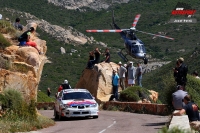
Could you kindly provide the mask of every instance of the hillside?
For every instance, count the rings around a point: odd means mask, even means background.
[[[162,0],[157,1],[157,0],[140,1],[130,0],[130,3],[119,4],[115,3],[112,8],[115,10],[115,22],[122,28],[130,28],[133,20],[136,14],[140,13],[141,17],[136,28],[140,30],[153,33],[166,32],[168,36],[175,38],[175,40],[173,41],[161,38],[152,39],[152,36],[139,33],[137,33],[137,37],[141,39],[145,44],[148,54],[151,54],[153,58],[158,58],[168,60],[173,60],[194,50],[199,48],[200,23],[190,24],[173,24],[168,22],[171,17],[171,12],[178,2],[185,2],[182,0],[170,0],[166,1]],[[81,12],[78,10],[68,10],[64,8],[55,6],[45,0],[35,0],[34,2],[29,0],[18,0],[16,3],[11,0],[6,1],[2,0],[0,7],[1,9],[5,9],[5,7],[16,9],[16,10],[30,13],[36,16],[37,18],[46,20],[52,24],[58,25],[64,27],[71,26],[88,36],[93,36],[98,41],[105,42],[110,48],[111,46],[112,61],[117,62],[121,60],[117,55],[116,51],[123,47],[123,42],[118,34],[110,33],[86,33],[85,29],[110,29],[111,17],[111,7],[106,10],[96,11],[84,6],[85,12]],[[88,44],[76,46],[75,45],[57,41],[49,35],[39,29],[36,29],[42,39],[47,40],[47,47],[48,45],[47,56],[52,63],[48,64],[45,64],[40,83],[38,88],[44,91],[49,87],[54,91],[55,91],[58,85],[63,82],[63,80],[67,78],[72,86],[75,86],[80,76],[82,71],[86,65],[88,57],[88,52],[92,50],[96,47],[100,47],[103,53],[104,49],[102,46]],[[193,8],[197,10],[195,17],[199,23],[200,19],[199,8],[200,0],[192,0],[188,2]],[[8,17],[13,21],[17,16],[16,14],[5,11],[1,13],[4,17]],[[153,84],[146,79],[147,73],[144,77],[144,85],[148,86]],[[60,47],[64,47],[68,53],[64,55],[60,54]],[[69,54],[72,48],[80,51],[70,56]],[[24,26],[27,22],[21,17]],[[160,85],[157,85],[154,89],[160,88]],[[181,50],[184,52],[179,52]]]
[[[143,87],[154,90],[158,92],[159,92],[159,99],[160,99],[162,103],[168,103],[170,106],[171,102],[171,95],[176,89],[176,83],[174,79],[173,74],[172,68],[174,68],[175,67],[176,59],[175,60],[159,69],[156,70],[151,72],[151,73],[146,74],[144,78],[143,79]],[[191,75],[193,71],[197,70],[196,71],[200,72],[200,49],[197,49],[192,52],[184,56],[185,62],[185,63],[188,67],[188,73],[187,78],[188,80],[186,86],[186,91],[191,95],[193,100],[200,105],[200,99],[199,94],[200,90],[199,85],[200,87],[200,80],[198,79],[196,79]]]

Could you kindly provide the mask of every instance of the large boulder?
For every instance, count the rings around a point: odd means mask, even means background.
[[[82,71],[82,77],[81,75],[80,79],[76,85],[76,88],[84,88],[89,90],[93,96],[97,98],[98,100],[103,101],[108,101],[109,99],[109,97],[112,93],[112,74],[113,70],[118,70],[116,69],[120,66],[112,62],[108,63],[102,62],[103,63],[96,64],[94,67],[94,69],[84,69],[83,73]],[[121,88],[121,87],[119,87],[119,91],[123,90]]]

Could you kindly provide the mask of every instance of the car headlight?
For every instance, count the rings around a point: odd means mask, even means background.
[[[96,107],[97,105],[97,103],[93,103],[95,104],[91,104],[90,107]]]
[[[69,108],[71,107],[67,104],[60,104],[60,108],[62,109]]]

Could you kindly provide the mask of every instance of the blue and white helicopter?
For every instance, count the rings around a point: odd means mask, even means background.
[[[118,54],[123,60],[127,62],[129,60],[125,57],[128,55],[136,59],[142,59],[144,60],[144,64],[147,64],[148,62],[148,60],[146,56],[146,50],[143,42],[138,38],[136,36],[134,32],[139,32],[151,35],[158,37],[160,37],[173,40],[175,39],[173,38],[161,35],[149,33],[142,31],[136,30],[136,25],[141,15],[139,14],[137,14],[134,20],[131,28],[129,29],[120,29],[119,26],[116,25],[114,21],[114,12],[113,10],[113,15],[112,17],[113,21],[113,25],[115,28],[115,30],[86,30],[86,32],[116,32],[120,33],[121,36],[124,41],[124,44],[125,48],[121,49],[121,50]],[[126,50],[126,54],[124,54],[121,52],[125,49]]]

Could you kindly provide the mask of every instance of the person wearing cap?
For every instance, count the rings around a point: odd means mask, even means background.
[[[185,90],[184,92],[184,86],[178,85],[177,88],[176,93],[175,91],[172,95],[172,104],[175,110],[179,110],[183,108],[184,104],[182,101],[182,99],[188,94]]]
[[[198,107],[196,103],[195,105],[195,103],[191,101],[191,99],[189,95],[187,95],[183,98],[183,103],[184,101],[185,105],[180,111],[173,113],[174,116],[180,116],[185,114],[186,112],[186,116],[187,114],[190,122],[196,121],[200,121]]]
[[[136,76],[137,85],[141,87],[142,87],[141,80],[142,82],[142,68],[139,62],[137,63]]]
[[[31,46],[35,48],[38,52],[40,54],[42,54],[40,50],[38,48],[35,42],[31,41],[30,36],[31,38],[31,34],[35,32],[35,29],[32,27],[30,27],[29,30],[25,31],[18,39],[19,43],[20,41],[19,46]]]
[[[173,67],[174,75],[176,75],[176,78],[175,79],[177,83],[177,85],[180,85],[185,86],[187,81],[187,75],[188,69],[187,65],[184,64],[184,60],[181,56],[178,60],[177,58],[177,65],[178,67],[176,69],[174,68]]]
[[[134,66],[133,67],[133,62],[131,62],[129,63],[128,72],[128,86],[134,86],[135,82],[135,76],[136,70]]]
[[[118,71],[120,80],[120,85],[123,91],[125,88],[125,80],[124,82],[125,78],[125,74],[127,71],[125,67],[123,66],[122,65],[121,61],[117,64],[120,66]]]

